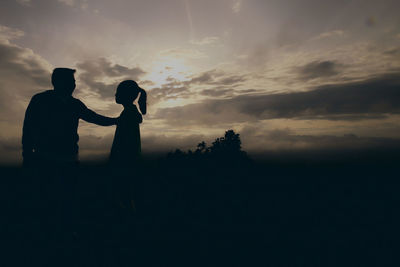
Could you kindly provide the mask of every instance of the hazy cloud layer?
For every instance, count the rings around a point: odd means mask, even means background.
[[[157,87],[150,90],[148,95],[149,103],[151,104],[155,104],[161,101],[164,101],[169,99],[184,98],[189,98],[191,95],[187,87],[183,86],[174,86],[173,84],[169,83],[161,86],[162,87]]]
[[[219,41],[220,43],[220,38],[216,36],[209,36],[199,40],[191,40],[190,42],[191,44],[203,46],[204,45],[211,45],[218,44]]]
[[[0,25],[0,40],[4,41],[2,42],[7,42],[11,40],[19,38],[23,36],[24,36],[24,32],[18,29],[11,28],[3,25]]]
[[[194,98],[198,91],[192,88],[197,87],[210,88],[208,89],[200,89],[199,94],[204,96],[221,97],[232,96],[235,91],[233,88],[238,84],[247,80],[246,75],[233,75],[217,69],[214,69],[194,75],[189,79],[184,81],[180,81],[171,77],[167,77],[167,82],[160,87],[156,87],[149,90],[149,99],[151,104],[154,104],[164,100],[183,98]],[[223,89],[219,86],[229,87]]]
[[[31,96],[45,89],[51,89],[50,77],[51,69],[50,64],[31,50],[10,43],[8,39],[15,38],[24,35],[18,30],[14,30],[4,26],[0,34],[0,110],[2,115],[0,120],[12,122],[22,125],[22,120],[25,109],[24,103],[28,102]],[[3,132],[7,132],[6,128]]]
[[[172,49],[171,49],[163,51],[160,52],[160,55],[163,56],[178,58],[189,59],[196,59],[207,58],[207,55],[200,51],[196,49],[195,49],[176,48]]]
[[[223,70],[214,69],[212,70],[206,71],[201,73],[194,76],[189,80],[184,82],[184,84],[189,85],[199,84],[202,85],[207,85],[232,86],[239,83],[246,81],[247,79],[245,75],[238,75],[226,74]]]
[[[179,148],[183,150],[192,149],[196,147],[198,143],[204,140],[211,140],[211,137],[199,134],[189,135],[174,135],[170,136],[162,134],[150,134],[142,137],[142,149],[144,154],[159,153],[162,155]],[[82,136],[81,141],[80,150],[81,158],[85,159],[89,158],[93,155],[96,155],[106,157],[108,156],[110,151],[113,138],[113,135],[107,135],[103,137],[96,136],[90,135],[85,135],[87,136]]]
[[[318,78],[323,78],[337,75],[339,72],[339,68],[343,67],[342,66],[334,61],[314,61],[302,66],[297,68],[297,72],[299,76],[300,79],[305,80],[313,79]]]
[[[203,95],[211,97],[226,97],[231,96],[233,95],[235,91],[232,89],[226,89],[217,88],[213,89],[206,89],[202,90],[200,94]]]
[[[387,114],[396,114],[400,112],[400,73],[387,74],[376,78],[358,82],[321,86],[313,90],[305,92],[283,93],[266,95],[258,94],[241,95],[227,99],[209,100],[196,104],[190,104],[185,106],[160,109],[156,114],[156,118],[162,119],[171,124],[198,123],[205,124],[225,122],[243,122],[247,120],[258,120],[278,118],[311,118],[342,120],[349,120],[383,116]]]
[[[399,56],[400,54],[400,47],[393,47],[395,48],[391,48],[383,52],[384,55],[391,56]]]
[[[15,137],[11,138],[1,138],[0,136],[0,165],[3,164],[13,164],[18,163],[22,161],[21,152],[22,145],[21,144],[20,139]]]
[[[326,151],[343,150],[372,149],[378,148],[391,149],[400,148],[400,139],[376,137],[363,137],[350,133],[337,136],[333,135],[302,135],[298,134],[293,130],[288,128],[265,130],[256,127],[246,126],[239,131],[241,138],[245,150],[252,154],[256,154],[261,152],[284,151],[294,151],[317,150]],[[193,134],[189,135],[175,135],[153,134],[146,135],[142,139],[143,153],[148,154],[155,153],[164,155],[168,152],[178,149],[185,151],[189,149],[194,150],[199,142],[204,141],[209,145],[217,138],[224,135],[224,131],[222,129],[220,134],[214,135]],[[90,136],[84,136],[82,141],[85,144],[81,146],[81,151],[83,155],[88,155],[93,154],[107,156],[110,150],[113,137],[111,134],[104,137]]]
[[[131,68],[117,64],[114,64],[105,58],[99,58],[94,60],[88,60],[77,64],[77,73],[79,77],[79,81],[85,85],[92,91],[98,93],[101,97],[108,98],[112,98],[115,94],[115,90],[118,84],[122,81],[126,79],[131,79],[137,81],[141,75],[145,74],[145,71],[138,67]]]
[[[325,135],[313,136],[315,135],[299,135],[289,129],[275,129],[264,131],[249,127],[251,128],[241,130],[240,135],[244,149],[252,156],[256,157],[259,153],[263,154],[271,152],[298,152],[323,151],[327,152],[332,151],[353,151],[371,149],[391,150],[400,148],[400,140],[391,138],[367,137],[361,137],[350,133],[341,136]],[[223,136],[224,132],[223,131],[218,135],[205,135],[197,134],[182,136],[157,134],[147,135],[142,138],[143,154],[148,155],[150,154],[164,156],[169,152],[178,149],[185,151],[189,149],[194,150],[199,142],[204,141],[209,145],[218,137]],[[80,148],[80,159],[84,161],[102,159],[108,158],[113,136],[109,135],[102,137],[88,135],[82,137]],[[0,163],[10,163],[21,162],[21,149],[20,140],[16,138],[10,139],[0,139]]]
[[[47,89],[51,88],[50,78],[51,66],[48,62],[31,50],[11,43],[10,40],[18,38],[24,35],[22,31],[8,27],[0,26],[0,115],[0,163],[14,163],[21,160],[21,134],[24,115],[27,104],[33,95]]]
[[[332,135],[303,135],[297,134],[291,129],[286,128],[282,129],[274,129],[265,131],[261,131],[257,128],[249,126],[250,127],[243,128],[241,132],[242,140],[247,149],[253,153],[270,151],[268,152],[277,151],[313,151],[311,150],[328,151],[370,149],[384,148],[382,149],[400,149],[400,139],[373,137],[364,137],[349,133],[338,136]]]

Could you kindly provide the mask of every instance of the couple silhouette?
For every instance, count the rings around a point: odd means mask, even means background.
[[[115,97],[116,103],[123,105],[124,109],[118,118],[112,118],[100,115],[87,108],[79,99],[74,98],[72,94],[76,86],[74,74],[76,70],[65,68],[55,68],[52,74],[51,79],[54,89],[39,93],[33,96],[26,110],[23,128],[22,142],[23,152],[23,166],[34,166],[39,164],[54,165],[72,165],[78,163],[78,142],[79,138],[78,131],[79,119],[102,126],[117,125],[110,155],[110,163],[121,167],[136,164],[140,156],[141,151],[140,132],[139,125],[142,121],[142,115],[146,114],[146,93],[134,80],[127,80],[120,83],[117,87]],[[134,102],[139,97],[138,101],[140,112]]]

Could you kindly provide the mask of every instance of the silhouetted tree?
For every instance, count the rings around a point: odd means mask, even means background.
[[[225,136],[223,137],[218,138],[213,142],[211,148],[210,146],[210,151],[213,153],[231,154],[239,154],[242,152],[241,149],[241,145],[240,134],[236,134],[233,130],[229,130],[225,132]]]
[[[247,158],[248,160],[247,153],[241,150],[241,145],[240,134],[235,133],[233,130],[228,130],[223,137],[216,138],[212,145],[208,147],[207,146],[206,142],[203,141],[198,144],[195,151],[190,150],[186,153],[178,149],[174,152],[168,153],[168,158],[181,159],[199,159],[218,158],[218,160],[225,160],[238,159],[242,160]]]
[[[207,147],[205,142],[203,141],[197,145],[197,150],[196,148],[195,152],[197,155],[201,154],[205,154],[209,152],[209,148]]]
[[[170,152],[167,154],[167,158],[171,158],[178,159],[183,158],[185,156],[185,152],[181,151],[180,149],[176,149],[174,152]]]

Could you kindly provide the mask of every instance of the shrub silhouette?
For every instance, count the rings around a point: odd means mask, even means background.
[[[240,134],[234,132],[234,130],[227,130],[224,136],[215,139],[211,146],[207,146],[205,141],[200,142],[197,146],[196,151],[189,150],[186,152],[184,152],[179,149],[177,149],[173,152],[168,153],[167,157],[170,159],[183,159],[204,160],[211,159],[221,161],[228,160],[226,161],[239,160],[249,160],[246,152],[242,150],[240,136]]]
[[[240,135],[235,133],[233,130],[229,130],[225,132],[225,136],[223,137],[218,138],[213,142],[211,147],[210,148],[211,153],[218,154],[239,154],[244,151],[241,151],[241,144]]]

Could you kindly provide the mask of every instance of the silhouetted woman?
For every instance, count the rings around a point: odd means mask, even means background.
[[[116,103],[124,105],[124,109],[119,117],[115,134],[110,155],[110,162],[115,175],[113,178],[113,189],[114,201],[123,211],[130,208],[134,211],[136,211],[135,203],[134,199],[137,199],[138,194],[141,194],[140,177],[138,173],[140,170],[139,162],[141,154],[141,149],[140,130],[139,125],[142,121],[142,115],[146,114],[146,102],[147,94],[134,80],[127,80],[120,83],[117,88],[115,97]],[[138,102],[140,113],[134,102],[139,97]]]

